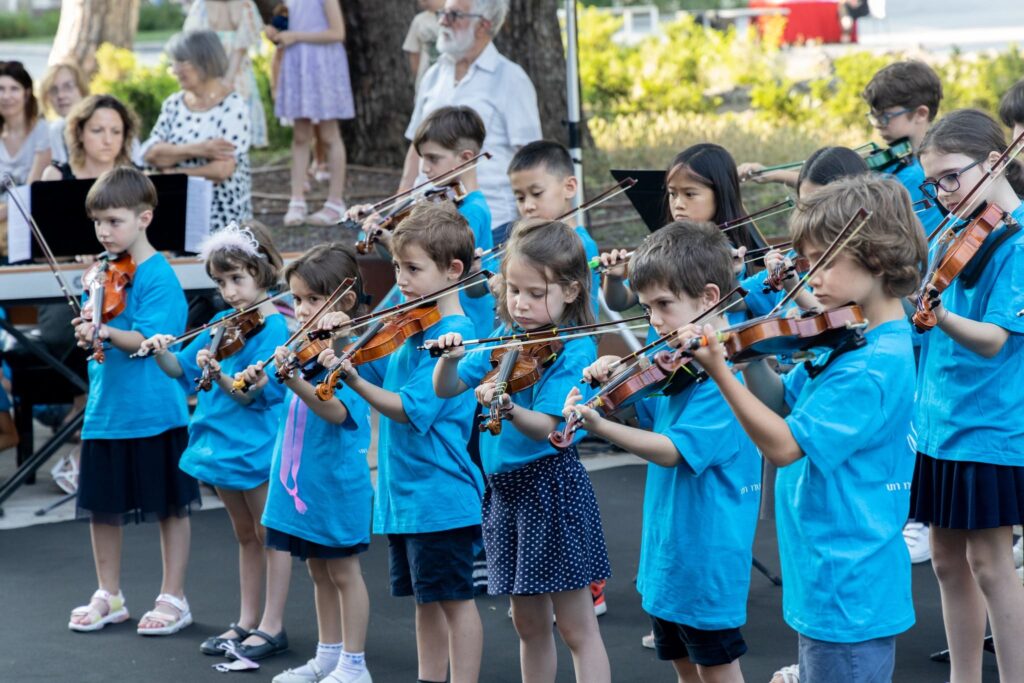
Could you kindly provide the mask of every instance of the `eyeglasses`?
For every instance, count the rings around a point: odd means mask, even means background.
[[[454,24],[464,18],[482,18],[484,15],[477,13],[469,13],[453,10],[440,10],[435,12],[438,22],[443,22],[447,21],[448,24]]]
[[[880,113],[868,112],[866,116],[869,122],[874,126],[882,128],[887,127],[892,119],[896,117],[914,111],[910,108],[904,108],[899,110],[890,112],[884,112]]]
[[[954,192],[960,189],[961,184],[959,179],[961,175],[975,166],[981,163],[981,160],[977,160],[959,170],[945,175],[933,181],[927,180],[920,184],[919,188],[924,195],[933,200],[937,200],[937,192],[940,189],[948,193]]]
[[[48,95],[52,97],[62,93],[71,93],[78,92],[78,88],[76,82],[66,82],[61,84],[52,86],[50,88],[47,92]]]

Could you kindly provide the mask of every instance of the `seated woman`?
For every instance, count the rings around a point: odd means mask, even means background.
[[[172,61],[171,68],[182,89],[164,100],[160,115],[141,151],[146,164],[162,172],[185,173],[213,180],[210,229],[215,231],[233,221],[241,222],[251,217],[251,180],[249,160],[250,136],[250,115],[245,100],[222,81],[229,66],[228,58],[216,34],[212,30],[178,32],[167,44],[166,51]]]
[[[65,60],[51,65],[44,74],[39,86],[39,96],[43,110],[50,119],[49,126],[51,157],[52,162],[68,162],[68,150],[64,138],[66,118],[72,107],[89,94],[88,85],[82,72],[75,63]]]
[[[134,114],[115,97],[107,95],[92,95],[75,105],[67,116],[64,135],[68,158],[65,162],[53,161],[43,173],[42,180],[93,179],[117,166],[131,165],[131,146],[138,130],[138,123]]]

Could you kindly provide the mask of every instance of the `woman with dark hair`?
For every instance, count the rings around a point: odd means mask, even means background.
[[[68,114],[64,134],[68,158],[67,162],[54,161],[43,173],[42,180],[83,179],[94,179],[116,166],[131,165],[131,146],[138,130],[138,123],[135,115],[116,98],[108,95],[92,95],[75,105]]]
[[[51,158],[48,125],[39,114],[39,106],[33,91],[33,81],[20,61],[0,62],[0,155],[0,175],[9,174],[17,185],[38,181]],[[7,250],[7,213],[6,194],[0,186],[0,257],[5,257]]]
[[[800,169],[796,184],[796,188],[798,197],[804,197],[843,177],[858,175],[869,171],[867,164],[861,156],[851,149],[844,147],[833,146],[820,148],[811,154]]]

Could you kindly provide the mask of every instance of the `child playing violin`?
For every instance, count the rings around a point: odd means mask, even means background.
[[[433,111],[421,124],[414,135],[412,144],[420,159],[421,172],[430,180],[449,177],[449,184],[460,182],[466,193],[457,203],[459,213],[465,218],[473,232],[476,248],[486,250],[492,248],[491,213],[483,194],[479,189],[476,167],[468,168],[452,178],[449,174],[458,166],[464,164],[479,154],[486,135],[483,121],[472,108],[464,106],[446,106]],[[494,298],[485,292],[482,296],[473,297],[463,290],[458,297],[464,312],[473,322],[476,335],[483,336],[494,327]],[[377,238],[385,253],[389,253],[391,237],[390,231],[384,229]],[[349,218],[356,219],[372,210],[372,205],[359,205],[349,211]],[[370,230],[381,222],[380,214],[372,213],[363,222],[364,230]]]
[[[222,656],[228,640],[249,659],[258,660],[281,651],[284,643],[269,634],[283,634],[282,619],[291,569],[291,558],[285,553],[264,550],[265,533],[260,521],[266,501],[272,449],[277,430],[278,410],[284,391],[278,383],[267,384],[263,391],[244,393],[231,391],[234,374],[270,354],[289,336],[285,319],[268,299],[268,290],[276,286],[282,261],[266,230],[258,226],[241,228],[233,223],[208,237],[200,247],[200,255],[223,300],[235,310],[252,309],[259,320],[250,335],[228,321],[196,336],[178,352],[169,351],[175,335],[156,334],[142,343],[139,354],[153,353],[160,369],[189,392],[199,392],[189,429],[189,443],[178,465],[184,472],[213,486],[227,509],[239,548],[240,613],[237,620],[219,635],[205,639],[199,650],[207,655]],[[268,590],[262,613],[259,606],[264,575]],[[232,311],[222,311],[210,321],[216,323]]]
[[[776,516],[783,577],[783,617],[799,635],[799,680],[803,683],[875,683],[892,679],[896,636],[914,624],[909,558],[901,533],[907,514],[911,468],[905,447],[913,405],[914,361],[909,329],[901,299],[916,288],[928,252],[906,191],[894,180],[876,176],[841,179],[803,200],[790,220],[795,249],[814,264],[862,207],[872,212],[830,263],[816,269],[808,281],[822,307],[833,308],[855,301],[868,321],[860,347],[854,335],[816,361],[799,365],[781,378],[760,361],[750,363],[744,371],[745,385],[732,374],[713,326],[683,326],[673,344],[692,348],[694,338],[707,345],[691,353],[713,380],[763,457],[780,467],[776,482]]]
[[[477,400],[490,411],[499,435],[481,435],[481,454],[487,482],[483,508],[489,594],[511,594],[513,623],[520,638],[523,680],[553,680],[557,661],[551,626],[554,613],[561,636],[572,652],[577,681],[610,681],[609,664],[596,619],[589,584],[611,576],[598,506],[587,474],[573,446],[557,452],[547,441],[547,435],[559,424],[563,397],[595,355],[595,344],[583,338],[552,342],[556,353],[533,386],[507,395],[488,374],[492,367],[490,351],[465,353],[462,334],[453,331],[436,337],[436,346],[446,351],[434,370],[433,387],[440,397],[454,397],[474,387]],[[533,218],[515,225],[502,257],[503,290],[499,297],[502,324],[496,334],[594,322],[589,302],[590,271],[579,236],[567,225]],[[529,354],[529,344],[521,350],[511,349],[505,353]],[[502,419],[508,419],[508,428],[501,429]]]
[[[455,291],[436,297],[440,320],[422,331],[409,336],[394,353],[387,356],[386,371],[379,387],[345,359],[340,366],[349,390],[362,397],[381,414],[379,438],[377,494],[374,500],[374,532],[388,535],[392,595],[415,597],[419,680],[445,681],[450,663],[452,683],[466,683],[478,680],[482,651],[482,624],[474,601],[473,561],[480,543],[482,475],[465,450],[474,413],[471,396],[440,400],[433,391],[432,380],[436,360],[416,349],[426,337],[434,338],[452,332],[465,336],[473,334],[473,324],[463,313]],[[466,220],[450,206],[429,203],[418,206],[393,232],[391,245],[398,289],[408,299],[428,296],[462,279],[473,259],[474,241]],[[343,327],[349,316],[334,314],[321,324],[326,327]],[[328,348],[319,359],[326,368],[336,364],[335,353]]]
[[[640,564],[637,586],[653,624],[658,658],[672,663],[680,681],[742,681],[739,658],[747,649],[740,630],[746,619],[746,605],[759,498],[760,462],[756,449],[744,433],[713,382],[690,381],[670,395],[660,395],[638,404],[638,414],[644,415],[651,431],[613,422],[595,411],[575,387],[565,400],[565,418],[578,414],[589,433],[603,438],[650,461],[645,492]],[[713,223],[675,222],[650,235],[632,256],[628,266],[631,284],[659,337],[667,334],[720,303],[720,298],[733,288],[734,278],[729,241]],[[608,370],[618,358],[604,355],[582,373],[585,380],[606,383],[615,375]],[[716,329],[726,324],[723,313],[714,313],[709,324]],[[691,364],[677,372],[686,377],[696,377],[700,371]]]
[[[1021,162],[1014,161],[968,204],[967,196],[990,170],[1007,146],[999,124],[980,110],[958,110],[947,115],[923,138],[920,159],[927,175],[921,190],[968,222],[981,201],[1004,212],[1001,222],[931,308],[938,327],[923,335],[914,420],[917,454],[910,512],[918,521],[931,523],[932,562],[940,587],[953,682],[981,678],[982,645],[987,619],[992,629],[1000,680],[1024,680],[1024,651],[1018,646],[1024,636],[1024,598],[1012,558],[1012,526],[1024,521],[1024,431],[1019,415],[1019,385],[1024,373],[1024,318],[1016,314],[1024,305],[1024,234],[1020,230],[1024,209],[1019,196],[1024,186]],[[932,257],[942,264],[943,242],[937,238]]]
[[[160,370],[155,361],[131,361],[129,355],[138,350],[145,339],[159,332],[183,332],[188,311],[182,288],[166,259],[153,248],[146,235],[158,198],[151,180],[132,167],[118,167],[102,175],[87,193],[86,208],[95,225],[96,236],[112,260],[135,267],[130,286],[122,291],[124,311],[104,323],[99,312],[108,300],[91,302],[92,317],[73,320],[79,346],[94,349],[88,368],[90,384],[83,426],[77,507],[80,516],[89,518],[98,587],[89,604],[73,609],[68,625],[72,631],[95,631],[130,618],[120,586],[122,526],[128,522],[159,521],[164,574],[155,607],[141,618],[136,629],[140,635],[170,635],[193,623],[184,588],[190,538],[189,509],[201,503],[197,481],[177,467],[187,443],[188,414],[183,389]],[[98,361],[95,339],[107,346],[104,363]]]
[[[292,350],[278,345],[273,360],[279,372],[284,372],[284,411],[278,423],[270,471],[271,477],[263,519],[268,547],[304,560],[313,579],[319,640],[315,657],[299,668],[287,670],[274,678],[274,683],[371,683],[364,652],[369,613],[369,600],[358,556],[369,548],[372,488],[366,455],[370,439],[369,409],[365,401],[348,387],[339,387],[326,402],[316,396],[313,384],[299,372],[286,372]],[[346,278],[358,278],[356,258],[350,246],[333,243],[314,247],[286,266],[282,274],[293,296],[296,318],[305,325]],[[248,392],[274,390],[261,361],[237,375],[253,386]],[[353,315],[362,299],[361,289],[356,285],[333,306],[337,310]],[[276,637],[264,638],[269,644],[288,647],[283,631]],[[287,591],[287,578],[280,588],[283,601]]]

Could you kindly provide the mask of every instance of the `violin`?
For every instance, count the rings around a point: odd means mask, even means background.
[[[778,292],[783,289],[785,281],[806,273],[810,267],[809,260],[805,257],[797,257],[793,260],[787,259],[770,268],[765,280],[763,291],[766,294],[774,292]]]
[[[371,251],[373,244],[377,242],[386,230],[391,230],[405,219],[420,202],[443,203],[447,201],[453,202],[455,206],[459,206],[468,193],[461,180],[457,179],[449,184],[433,188],[428,190],[418,197],[410,197],[399,203],[386,214],[381,222],[368,230],[365,239],[356,242],[355,249],[360,255],[366,255]]]
[[[607,417],[648,397],[658,394],[669,396],[676,395],[695,383],[703,381],[707,376],[701,371],[695,370],[691,363],[692,359],[678,351],[672,352],[661,350],[651,356],[641,356],[638,362],[610,379],[600,392],[583,404]],[[570,413],[562,430],[554,430],[547,439],[555,447],[561,450],[569,448],[580,425],[579,413]]]
[[[280,383],[291,377],[297,370],[301,373],[304,379],[308,380],[320,373],[323,368],[316,360],[322,352],[331,346],[333,336],[329,330],[311,330],[306,332],[305,339],[298,342],[292,347],[286,363],[276,369],[275,376]]]
[[[806,352],[814,348],[835,347],[850,341],[852,337],[860,337],[868,323],[858,305],[851,304],[819,313],[808,312],[799,317],[768,316],[720,331],[716,336],[725,348],[727,360],[735,364],[775,355],[794,355]],[[682,347],[684,351],[692,351],[708,345],[709,339],[704,335],[687,340]]]
[[[136,270],[136,264],[126,252],[116,257],[104,252],[82,277],[83,286],[89,290],[89,298],[82,309],[82,317],[94,323],[91,360],[101,363],[105,362],[105,355],[100,335],[100,325],[111,321],[123,312],[127,305],[127,289],[130,285]],[[95,314],[99,308],[99,315]]]
[[[487,418],[479,426],[480,431],[496,435],[501,434],[502,420],[507,416],[512,405],[509,395],[522,391],[534,385],[540,380],[542,372],[554,362],[565,346],[559,339],[548,339],[543,341],[527,343],[517,343],[507,348],[495,349],[491,352],[490,361],[493,368],[482,378],[481,383],[494,382],[495,387]]]
[[[259,310],[253,310],[236,317],[226,324],[217,326],[211,333],[211,339],[207,347],[217,361],[221,361],[236,354],[243,348],[247,340],[258,334],[265,327],[265,318]],[[204,369],[202,375],[194,380],[198,391],[209,391],[212,387],[212,383],[219,378],[219,372],[214,372],[208,364]]]
[[[916,310],[912,317],[913,324],[919,332],[925,332],[935,327],[938,321],[933,310],[941,293],[946,290],[963,271],[982,247],[987,238],[1007,219],[1008,214],[995,204],[983,203],[975,213],[974,217],[959,231],[939,257],[934,260],[919,290],[916,301]]]
[[[895,141],[887,148],[875,148],[863,158],[870,172],[884,172],[897,165],[908,165],[913,156],[913,149],[909,138],[905,137]]]
[[[338,358],[336,366],[323,381],[317,384],[315,391],[318,398],[323,401],[329,400],[346,376],[340,365],[347,359],[354,365],[371,362],[387,356],[401,348],[407,339],[426,330],[441,320],[440,310],[436,302],[412,308],[375,321],[355,342],[344,349]]]

